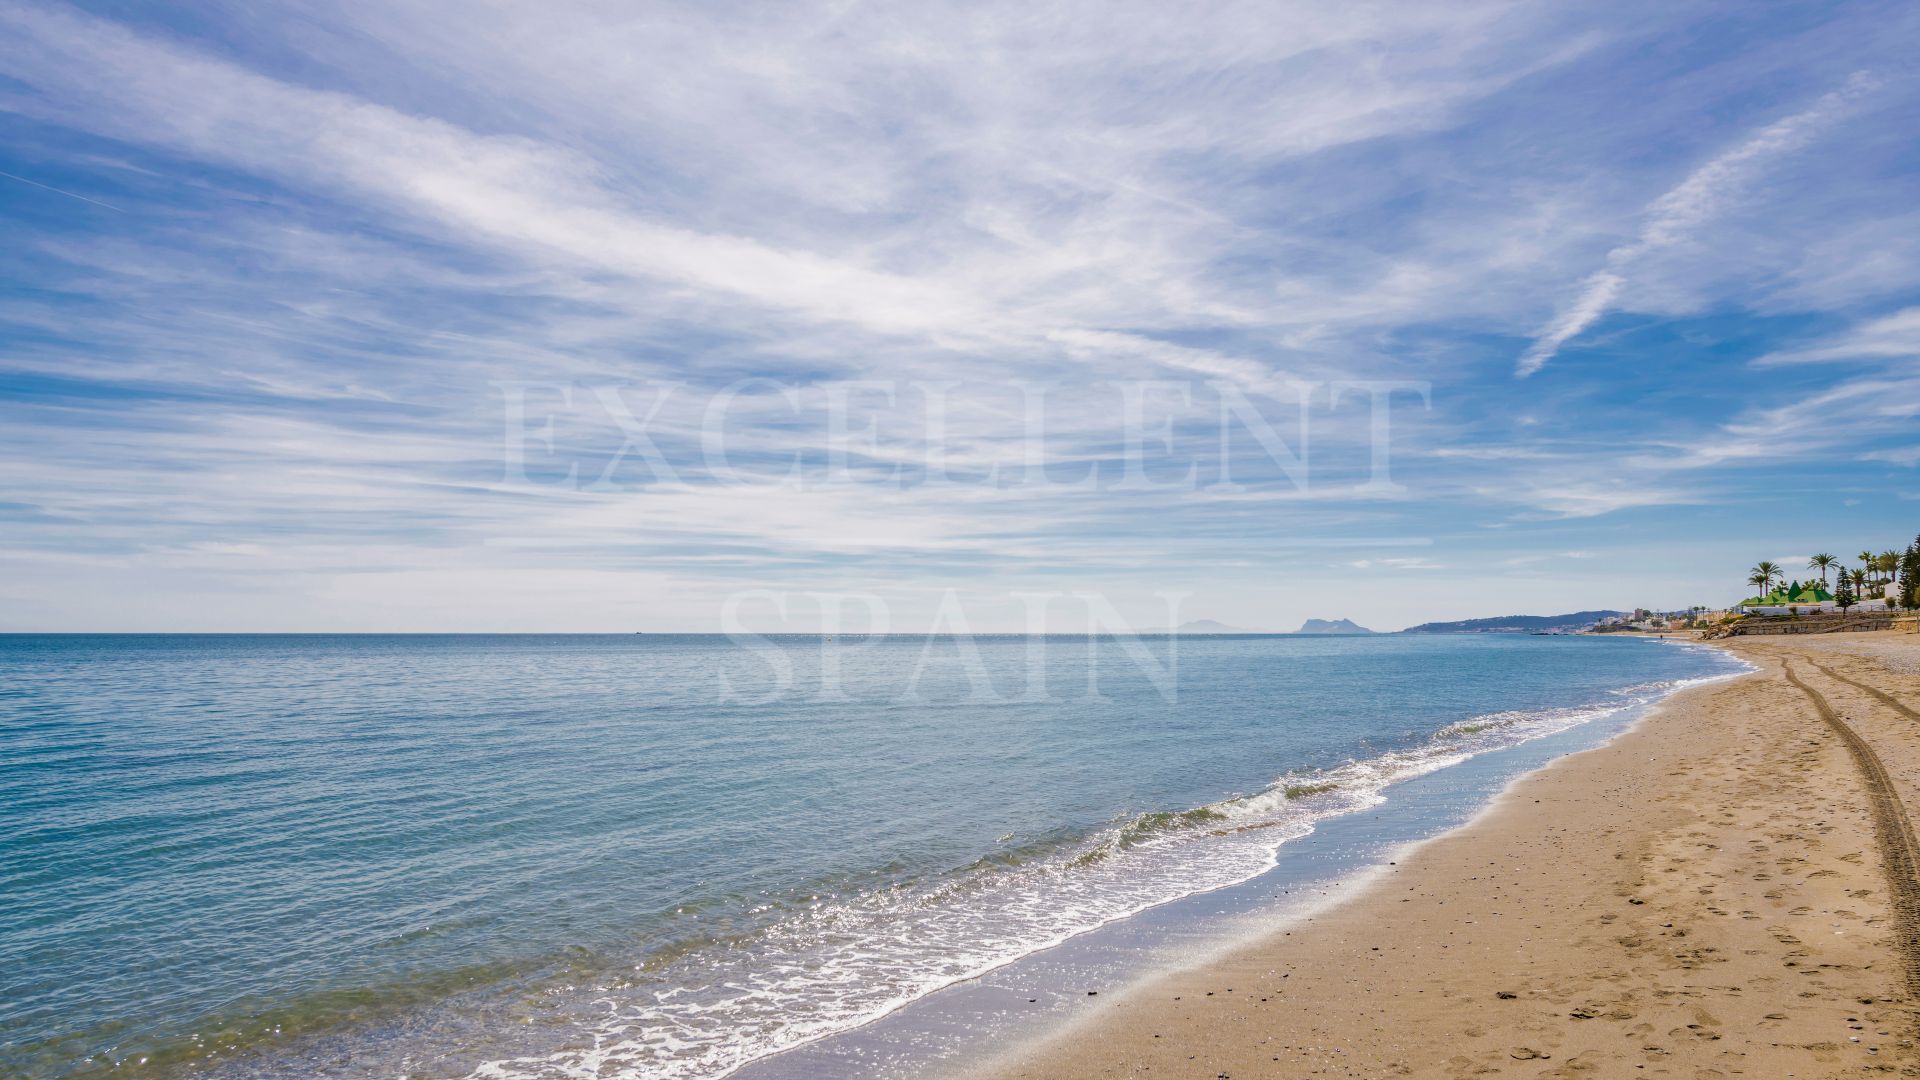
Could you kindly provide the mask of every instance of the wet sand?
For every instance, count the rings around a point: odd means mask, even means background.
[[[1920,813],[1920,635],[1876,633],[1734,639],[1725,645],[1762,669],[1753,675],[1681,692],[1620,738],[1522,778],[1467,826],[1415,848],[1350,901],[1289,924],[1195,968],[1163,974],[1126,990],[1063,1030],[967,1071],[977,1077],[1793,1077],[1920,1075],[1915,1006],[1920,1003],[1920,863],[1909,814]]]

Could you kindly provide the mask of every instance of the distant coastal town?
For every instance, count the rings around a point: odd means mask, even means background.
[[[1580,631],[1585,633],[1698,631],[1714,637],[1754,633],[1811,633],[1844,630],[1915,628],[1920,605],[1920,536],[1903,551],[1862,551],[1848,560],[1824,552],[1808,557],[1802,569],[1763,559],[1750,569],[1745,583],[1755,594],[1725,609],[1698,606],[1679,611],[1654,611],[1646,609],[1604,616]]]
[[[1750,570],[1745,583],[1755,594],[1728,606],[1697,605],[1677,610],[1648,609],[1583,611],[1553,616],[1517,615],[1419,624],[1402,633],[1529,633],[1539,635],[1686,633],[1715,637],[1749,634],[1814,633],[1845,630],[1920,629],[1920,536],[1903,551],[1863,551],[1847,560],[1823,552],[1806,558],[1804,568],[1763,559]],[[1304,626],[1301,632],[1319,632]]]

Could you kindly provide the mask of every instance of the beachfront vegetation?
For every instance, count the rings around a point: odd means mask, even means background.
[[[1821,582],[1823,586],[1827,584],[1829,570],[1839,562],[1832,554],[1823,553],[1810,556],[1807,568],[1818,570],[1821,578]]]
[[[1780,564],[1764,559],[1751,569],[1745,582],[1759,593],[1738,606],[1742,609],[1771,609],[1777,615],[1783,607],[1790,614],[1799,614],[1802,609],[1823,610],[1828,603],[1844,612],[1863,603],[1920,611],[1920,536],[1903,551],[1862,549],[1856,557],[1859,566],[1849,567],[1832,554],[1820,553],[1808,557],[1807,568],[1819,572],[1819,582],[1787,582]],[[1826,592],[1830,573],[1834,582],[1834,591]]]
[[[1898,570],[1902,588],[1901,604],[1910,609],[1920,609],[1920,536],[1916,536],[1915,540],[1902,557]]]

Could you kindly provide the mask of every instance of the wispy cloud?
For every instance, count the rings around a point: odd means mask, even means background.
[[[1213,588],[1223,620],[1261,626],[1294,619],[1301,575],[1370,625],[1415,622],[1484,596],[1504,560],[1575,548],[1612,565],[1626,541],[1607,515],[1633,513],[1634,530],[1743,505],[1790,478],[1805,491],[1896,476],[1915,397],[1902,350],[1920,267],[1900,224],[1911,178],[1884,132],[1915,103],[1911,84],[1833,91],[1855,69],[1893,70],[1912,28],[1845,12],[1814,27],[1780,24],[1737,40],[1699,32],[1719,15],[1689,3],[1583,9],[1493,1],[1214,5],[1196,12],[1094,5],[794,5],[748,13],[710,4],[656,5],[644,19],[600,4],[456,5],[440,0],[251,7],[247,34],[211,35],[170,9],[0,1],[0,169],[46,186],[5,182],[0,337],[0,625],[86,627],[192,609],[213,626],[467,626],[632,627],[636,608],[706,629],[720,597],[744,587],[883,588],[909,598],[957,579],[992,587]],[[1586,280],[1554,349],[1610,310],[1658,308],[1674,328],[1658,366],[1632,362],[1640,343],[1601,343],[1579,379],[1512,381],[1504,344],[1532,332],[1564,282]],[[864,378],[899,386],[896,398],[861,397],[863,478],[918,469],[936,429],[959,485],[781,483],[794,456],[823,460],[827,385]],[[1190,387],[1192,400],[1155,393],[1145,445],[1156,481],[1226,455],[1235,484],[1084,490],[1010,483],[1036,460],[1062,478],[1117,466],[1129,438],[1117,383],[1147,379]],[[1413,381],[1432,392],[1391,415],[1392,490],[1368,489],[1375,433],[1364,393],[1334,409],[1329,386],[1344,380]],[[1222,448],[1214,383],[1239,387],[1314,464],[1300,486],[1240,427]],[[624,438],[600,395],[618,387],[639,416],[662,383],[682,387],[649,424],[678,480],[658,483],[634,454],[598,485]],[[503,466],[503,384],[530,383],[533,484],[512,482]],[[701,440],[711,395],[741,379],[727,450],[746,482],[719,482]],[[1571,574],[1542,575],[1541,603],[1618,607]],[[1047,386],[1044,449],[1025,444],[1023,385]],[[963,383],[936,422],[914,384]],[[1299,384],[1317,385],[1305,442],[1292,429]],[[1807,172],[1816,138],[1847,168]],[[1735,147],[1699,167],[1699,146]]]
[[[1862,95],[1873,89],[1878,80],[1865,73],[1856,73],[1842,88],[1824,95],[1807,108],[1765,126],[1734,147],[1712,158],[1648,206],[1640,229],[1634,239],[1607,252],[1603,268],[1586,277],[1575,300],[1539,333],[1515,366],[1516,375],[1524,378],[1541,370],[1565,344],[1591,326],[1614,305],[1635,263],[1652,253],[1682,243],[1740,193],[1768,161],[1805,145]]]
[[[1410,557],[1388,557],[1356,560],[1348,562],[1346,566],[1356,569],[1422,570],[1443,569],[1442,565],[1426,558]]]
[[[1754,362],[1759,366],[1838,361],[1871,361],[1920,357],[1920,307],[1910,307],[1888,315],[1868,320],[1839,335],[1811,345],[1765,354]]]
[[[1590,518],[1629,509],[1665,506],[1700,501],[1700,493],[1661,485],[1640,477],[1609,480],[1561,475],[1530,478],[1524,487],[1508,495],[1552,516],[1565,519]]]
[[[1871,451],[1861,455],[1862,460],[1887,462],[1907,468],[1913,468],[1920,465],[1920,444],[1902,447]]]

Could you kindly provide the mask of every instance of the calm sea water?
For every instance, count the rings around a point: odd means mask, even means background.
[[[1317,822],[1390,800],[1395,782],[1613,713],[1738,666],[1718,653],[1639,640],[1529,637],[1233,637],[1129,642],[1013,637],[972,640],[775,638],[746,647],[715,636],[0,636],[0,1075],[365,1075],[706,1078],[884,1014],[927,993],[1151,906],[1253,878]]]

